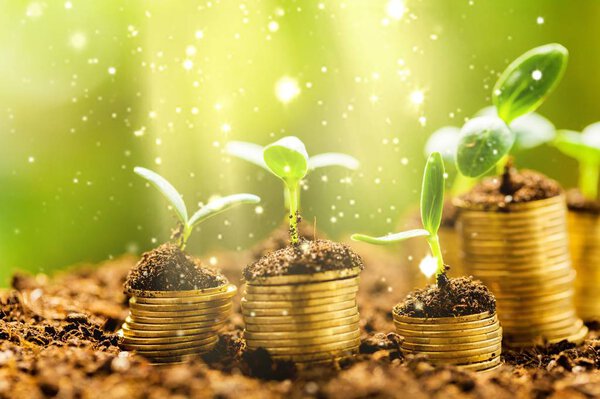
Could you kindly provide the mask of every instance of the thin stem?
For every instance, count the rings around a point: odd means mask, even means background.
[[[185,250],[186,245],[189,237],[191,234],[193,229],[192,227],[185,224],[182,228],[182,233],[181,233],[179,246],[182,251]]]
[[[290,204],[289,197],[290,197],[288,188],[286,186],[284,189],[284,206],[287,212],[288,211],[289,213],[290,208]]]
[[[509,155],[505,155],[497,162],[496,167],[496,174],[498,175],[502,175],[504,172],[507,164],[510,158]]]
[[[438,235],[436,233],[435,235],[431,235],[427,238],[432,254],[437,260],[436,276],[439,276],[445,273],[445,267],[443,259],[442,252],[439,241]]]
[[[290,240],[292,244],[297,244],[299,239],[298,230],[298,222],[297,217],[299,202],[299,188],[297,183],[292,185],[286,185],[288,191],[289,205],[289,212],[290,234]]]
[[[579,169],[579,189],[586,199],[591,200],[596,200],[598,195],[599,167],[596,163],[584,162],[580,162]]]

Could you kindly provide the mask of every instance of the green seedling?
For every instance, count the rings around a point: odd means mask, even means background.
[[[260,202],[260,198],[252,194],[236,194],[209,201],[206,205],[202,206],[189,218],[186,206],[180,194],[166,179],[155,172],[142,167],[135,167],[134,172],[145,179],[161,193],[165,197],[179,219],[180,227],[178,237],[180,249],[184,250],[190,235],[195,227],[202,222],[224,211],[241,204],[254,204]]]
[[[435,273],[438,284],[441,284],[446,281],[445,274],[446,269],[443,261],[442,252],[438,236],[438,232],[441,222],[444,199],[445,173],[444,164],[442,156],[439,152],[434,152],[430,154],[426,164],[423,177],[420,203],[423,228],[411,230],[380,237],[375,237],[362,234],[355,234],[351,236],[352,240],[364,242],[377,245],[385,245],[400,242],[410,238],[419,237],[425,237],[430,247],[432,254],[436,259],[437,266]]]
[[[578,186],[580,191],[587,200],[598,200],[598,190],[600,163],[600,121],[586,127],[581,133],[569,130],[560,130],[557,135],[554,144],[561,152],[577,160],[579,164],[579,177]]]
[[[355,158],[347,154],[332,152],[328,152],[308,157],[307,165],[308,173],[317,169],[333,166],[339,166],[351,170],[357,170],[360,165],[359,161]],[[264,159],[264,147],[253,143],[240,141],[229,141],[226,146],[226,152],[230,155],[249,162],[271,172]],[[289,199],[286,193],[284,197],[287,209],[289,211]]]
[[[495,85],[492,95],[493,102],[497,111],[497,115],[478,116],[470,120],[462,127],[456,154],[457,169],[464,175],[470,177],[479,177],[486,173],[502,160],[506,160],[517,139],[517,135],[512,124],[520,117],[536,110],[555,89],[564,75],[568,58],[568,50],[559,44],[548,44],[528,51],[511,63],[501,75]],[[530,142],[535,142],[539,140],[530,137]],[[521,139],[521,144],[529,141]]]

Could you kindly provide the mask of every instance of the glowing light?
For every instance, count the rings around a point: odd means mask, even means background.
[[[390,0],[387,4],[386,9],[386,13],[392,18],[396,20],[400,20],[405,13],[406,12],[406,8],[403,0]]]
[[[116,68],[111,66],[111,67],[108,68],[108,73],[111,75],[115,75],[116,73]]]
[[[268,23],[268,28],[270,32],[275,32],[279,30],[279,23],[275,21],[272,21]]]
[[[81,32],[76,32],[70,36],[69,42],[71,46],[72,47],[77,50],[81,50],[82,49],[86,46],[87,42],[87,37]]]
[[[196,47],[192,45],[188,45],[185,51],[187,56],[191,56],[195,55],[197,51]]]
[[[536,20],[537,24],[539,25],[544,24],[545,20],[544,21],[544,17],[540,16],[538,16]]]
[[[422,273],[428,278],[432,277],[434,275],[437,268],[437,258],[430,256],[432,255],[426,255],[421,261],[419,265],[419,268]]]
[[[417,105],[421,105],[424,103],[425,97],[424,92],[421,90],[414,90],[414,91],[410,93],[410,100],[413,104]]]
[[[284,103],[287,103],[291,101],[301,93],[298,83],[295,79],[288,77],[283,77],[278,80],[275,86],[275,93],[278,100]]]
[[[72,3],[70,1],[66,1],[64,5],[65,9],[72,9]]]
[[[256,206],[255,208],[255,212],[258,216],[259,215],[263,214],[264,210],[262,206]]]
[[[218,262],[218,259],[215,257],[213,256],[209,258],[209,264],[212,266],[216,266]]]
[[[231,130],[231,125],[227,123],[226,123],[221,126],[221,131],[224,133],[229,133]]]
[[[33,2],[27,6],[26,12],[26,16],[33,19],[37,19],[43,15],[45,5],[38,2]]]
[[[536,70],[533,71],[531,75],[534,80],[539,81],[542,77],[542,73],[541,71],[536,69]]]
[[[193,67],[193,61],[189,59],[186,59],[182,64],[183,68],[186,70],[191,70]]]

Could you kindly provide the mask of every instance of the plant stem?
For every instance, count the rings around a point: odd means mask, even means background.
[[[442,252],[439,241],[438,235],[436,233],[435,235],[431,235],[427,238],[432,254],[437,260],[437,266],[435,274],[437,277],[445,273],[445,267],[443,259]]]
[[[185,249],[188,239],[192,232],[192,228],[186,224],[182,227],[182,231],[179,244],[181,251],[185,250]]]
[[[503,157],[497,162],[496,167],[496,174],[498,175],[502,175],[504,172],[506,168],[508,162],[510,158],[509,155],[506,155]]]
[[[597,164],[588,162],[580,162],[579,169],[579,189],[586,199],[591,200],[596,200],[598,193],[599,167]]]
[[[297,244],[299,239],[298,230],[298,217],[299,195],[299,187],[298,183],[293,185],[286,185],[288,191],[289,205],[289,212],[290,234],[290,240],[292,244]]]

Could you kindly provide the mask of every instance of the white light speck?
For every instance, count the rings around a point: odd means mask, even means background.
[[[229,133],[231,130],[231,125],[227,123],[224,123],[221,127],[221,131],[224,133]]]
[[[108,73],[111,75],[115,75],[116,73],[116,68],[112,66],[108,68]]]
[[[323,73],[327,73],[328,68],[326,66],[322,66],[321,68],[321,72]]]
[[[277,32],[279,29],[279,23],[275,21],[270,21],[268,24],[268,30],[271,32]]]
[[[196,47],[192,45],[188,45],[186,48],[185,52],[187,56],[191,56],[195,55],[197,51]]]
[[[437,268],[437,258],[430,256],[432,255],[426,255],[421,261],[419,265],[419,268],[422,273],[428,278],[430,278],[435,272]]]
[[[182,65],[185,70],[191,70],[193,67],[193,61],[189,59],[187,59],[183,61]]]
[[[276,82],[275,88],[275,92],[277,99],[283,103],[287,103],[291,101],[300,94],[301,91],[297,81],[290,77],[284,76]]]
[[[26,16],[33,19],[37,19],[43,15],[45,5],[38,2],[33,2],[28,5],[26,9]]]
[[[424,103],[425,97],[424,92],[421,90],[414,90],[414,91],[410,93],[410,100],[413,104],[417,105],[421,105]]]
[[[216,266],[218,262],[218,259],[214,256],[213,256],[209,258],[209,264],[212,266]]]
[[[405,13],[406,12],[406,8],[403,0],[389,0],[386,7],[386,11],[387,15],[396,20],[400,20]]]
[[[202,30],[201,32],[200,30],[195,32],[195,38],[199,40],[203,38],[204,38],[204,34]]]
[[[81,50],[82,49],[86,46],[87,42],[87,37],[81,32],[74,32],[70,37],[69,42],[70,46],[77,50]]]
[[[533,71],[531,75],[532,77],[535,81],[539,81],[542,77],[542,73],[541,71],[536,69],[536,70]]]
[[[162,159],[160,157],[156,157],[154,161],[156,165],[161,165],[162,163]]]
[[[544,24],[545,20],[544,21],[544,17],[540,16],[538,16],[536,20],[537,24],[540,25]]]
[[[263,207],[261,206],[256,206],[255,209],[255,213],[258,215],[262,215],[264,211]]]
[[[31,156],[28,157],[28,162],[30,163],[34,163],[35,161],[35,157]]]
[[[71,1],[67,1],[66,3],[65,1],[64,8],[69,10],[72,9],[73,6]]]

